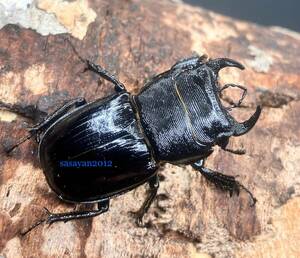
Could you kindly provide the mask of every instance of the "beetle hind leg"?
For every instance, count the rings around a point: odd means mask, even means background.
[[[81,97],[74,99],[69,101],[59,108],[52,114],[48,115],[44,112],[43,116],[43,120],[32,127],[28,129],[28,135],[22,138],[16,143],[10,146],[5,147],[5,152],[8,154],[21,144],[32,137],[36,137],[37,142],[39,142],[39,134],[43,132],[52,124],[65,114],[72,108],[81,106],[86,104],[86,100]],[[36,120],[29,116],[30,112],[25,110],[35,110],[35,114],[37,112],[41,113],[36,106],[29,105],[27,109],[22,111],[21,105],[13,104],[6,104],[0,101],[0,108],[10,111],[31,119]]]
[[[20,233],[24,236],[25,235],[33,229],[43,223],[49,224],[51,225],[52,223],[61,221],[66,222],[72,220],[88,218],[94,217],[99,215],[109,210],[109,199],[103,199],[105,200],[101,200],[98,204],[98,209],[96,210],[83,211],[79,211],[64,213],[52,213],[47,209],[45,207],[45,209],[47,213],[47,217],[38,221],[25,231]]]
[[[153,176],[155,177],[150,178],[148,182],[150,187],[150,189],[149,193],[141,207],[137,212],[131,212],[129,213],[135,217],[137,226],[142,227],[144,226],[143,219],[144,215],[145,215],[156,197],[159,186],[159,182],[158,175]]]
[[[43,118],[47,116],[47,113],[38,109],[39,108],[35,105],[28,105],[14,104],[6,103],[2,101],[0,101],[0,109],[2,110],[6,110],[13,113],[17,114],[25,118],[27,118],[35,122],[37,122],[41,120]]]
[[[235,192],[238,196],[241,188],[242,189],[244,190],[249,194],[251,202],[251,206],[254,206],[257,200],[249,190],[235,179],[235,177],[222,174],[222,173],[203,167],[205,161],[201,160],[197,162],[192,164],[192,167],[196,170],[200,172],[207,180],[211,182],[218,188],[224,191],[229,191],[231,197]]]

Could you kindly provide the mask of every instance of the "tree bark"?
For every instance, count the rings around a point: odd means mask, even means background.
[[[247,155],[240,156],[227,153],[216,148],[213,155],[208,158],[206,166],[229,175],[239,175],[238,180],[250,189],[258,200],[256,207],[251,207],[248,196],[244,191],[232,197],[214,187],[189,166],[183,167],[167,165],[160,170],[161,180],[158,196],[145,217],[149,224],[148,228],[138,228],[128,212],[137,210],[144,200],[146,187],[141,187],[124,195],[112,199],[110,211],[96,218],[40,226],[23,237],[18,233],[45,215],[43,207],[56,212],[74,210],[74,205],[64,203],[49,189],[38,161],[36,144],[32,141],[26,142],[8,156],[1,152],[0,159],[0,252],[4,257],[300,257],[300,197],[300,121],[299,117],[300,109],[300,34],[283,29],[264,27],[236,20],[202,9],[180,3],[148,1],[51,1],[36,1],[38,11],[53,15],[59,24],[65,28],[65,34],[42,31],[14,24],[5,25],[0,31],[0,100],[14,104],[35,105],[42,111],[51,112],[67,99],[83,96],[91,101],[113,93],[113,87],[90,72],[82,73],[84,66],[64,39],[70,38],[80,55],[100,64],[120,79],[131,93],[136,94],[151,77],[170,68],[177,60],[190,56],[194,53],[207,54],[212,58],[227,57],[237,60],[247,66],[245,71],[229,68],[222,70],[219,82],[247,85],[248,95],[242,108],[234,110],[233,114],[240,122],[252,114],[256,105],[263,105],[263,112],[257,124],[249,134],[230,140],[230,148],[244,146]],[[5,147],[26,134],[25,128],[32,122],[6,111],[0,111],[0,143]],[[233,90],[226,94],[227,98],[238,98],[240,93]]]

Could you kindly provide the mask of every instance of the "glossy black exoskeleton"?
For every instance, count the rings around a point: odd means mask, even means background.
[[[226,147],[231,136],[239,136],[248,132],[255,124],[259,117],[261,110],[258,106],[256,112],[245,122],[239,123],[230,115],[227,108],[223,106],[220,100],[221,91],[229,87],[237,87],[244,90],[243,97],[233,107],[239,106],[246,93],[246,88],[238,85],[230,84],[220,87],[217,80],[219,70],[225,67],[234,67],[245,69],[241,64],[233,60],[225,58],[209,60],[205,56],[183,59],[177,63],[169,70],[155,77],[143,87],[139,94],[135,96],[127,92],[123,84],[101,67],[83,59],[88,69],[113,83],[115,87],[115,94],[88,104],[82,97],[68,102],[54,113],[48,116],[40,123],[30,129],[29,135],[7,151],[11,150],[26,139],[35,136],[39,143],[39,159],[46,178],[51,188],[62,200],[77,203],[98,203],[98,210],[54,214],[49,212],[47,219],[42,220],[28,230],[45,221],[49,223],[96,216],[108,210],[109,206],[109,198],[121,194],[146,182],[150,184],[150,192],[140,210],[136,213],[138,225],[142,225],[142,218],[154,199],[159,185],[157,173],[158,168],[162,163],[183,164],[189,164],[211,182],[222,189],[238,193],[241,188],[248,192],[255,204],[255,199],[250,192],[231,176],[227,176],[204,167],[204,160],[213,152],[213,148],[216,144],[224,150],[243,155],[243,150],[231,150]],[[20,113],[16,105],[12,106],[2,103],[2,107]],[[99,163],[91,165],[90,161]]]

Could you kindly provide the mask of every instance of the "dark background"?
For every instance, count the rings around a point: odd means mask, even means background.
[[[251,21],[259,24],[266,25],[275,25],[288,28],[296,31],[300,32],[300,0],[222,0],[184,0],[184,2],[194,5],[200,6],[213,11],[229,16],[240,19]]]

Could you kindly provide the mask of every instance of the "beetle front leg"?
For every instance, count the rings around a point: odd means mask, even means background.
[[[103,199],[105,200],[101,200],[98,204],[98,209],[96,210],[83,211],[79,211],[64,213],[52,213],[47,209],[45,207],[45,209],[47,213],[47,218],[43,219],[40,220],[30,227],[30,228],[20,234],[25,235],[33,229],[43,223],[52,224],[52,223],[61,221],[66,222],[71,220],[89,218],[97,216],[109,210],[109,199]]]
[[[252,202],[251,206],[254,206],[257,200],[256,199],[250,191],[235,179],[235,177],[222,174],[222,173],[209,169],[204,167],[204,160],[200,160],[200,161],[193,163],[192,166],[195,170],[199,171],[207,180],[211,182],[218,188],[224,191],[229,191],[231,197],[233,193],[236,193],[238,196],[241,188],[242,189],[246,191],[249,195]]]
[[[208,56],[204,54],[205,55],[198,56],[200,55],[196,55],[185,59],[180,60],[170,68],[172,69],[175,70],[173,69],[187,70],[195,68],[197,65],[201,65],[201,64],[205,63],[205,62],[208,58]]]
[[[217,142],[217,143],[221,148],[222,150],[238,155],[244,155],[246,152],[246,150],[242,148],[238,149],[233,149],[227,148],[228,142],[229,144],[229,139],[227,138],[223,139],[219,139]]]
[[[143,204],[140,209],[136,212],[130,212],[136,219],[136,224],[140,227],[144,226],[143,221],[143,217],[150,207],[156,197],[159,186],[159,182],[158,175],[153,176],[155,177],[150,178],[148,182],[150,187],[150,191]]]
[[[237,155],[242,155],[246,154],[246,150],[244,149],[235,149],[237,150],[227,148],[223,148],[223,150]]]

